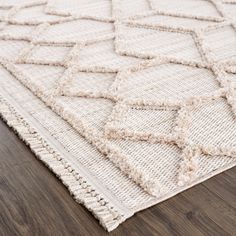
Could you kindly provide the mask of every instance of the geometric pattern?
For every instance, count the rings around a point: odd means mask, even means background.
[[[164,155],[173,163],[178,162],[178,172],[176,176],[176,185],[185,186],[195,180],[200,174],[204,158],[236,158],[236,125],[235,121],[236,109],[236,0],[182,0],[180,5],[179,0],[111,0],[96,0],[92,1],[62,0],[0,0],[0,64],[55,112],[69,123],[77,132],[120,170],[147,193],[155,197],[168,192],[168,183],[164,184],[160,179],[157,154]]]

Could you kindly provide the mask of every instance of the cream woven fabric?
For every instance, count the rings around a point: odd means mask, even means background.
[[[235,165],[236,158],[236,0],[0,0],[0,112],[2,117],[30,147],[37,157],[45,163],[63,182],[77,201],[85,205],[109,232],[136,212],[158,203]]]

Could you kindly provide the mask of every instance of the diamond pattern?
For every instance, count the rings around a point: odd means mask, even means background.
[[[159,9],[163,11],[167,11],[174,12],[181,14],[186,14],[198,16],[198,15],[205,16],[219,16],[219,14],[214,6],[210,1],[200,0],[181,0],[181,4],[180,5],[178,0],[167,0],[163,1],[159,0],[151,0],[153,8],[155,9]]]
[[[196,47],[193,39],[190,34],[179,32],[175,32],[175,29],[171,32],[160,29],[147,28],[147,26],[131,27],[123,24],[120,30],[122,39],[119,42],[120,48],[124,48],[124,50],[130,51],[134,54],[142,54],[148,57],[164,56],[175,57],[179,59],[179,60],[184,59],[201,61],[200,55]]]
[[[57,113],[66,120],[92,145],[111,161],[117,167],[150,194],[154,194],[148,186],[149,180],[165,182],[162,167],[153,160],[162,159],[163,165],[172,165],[174,178],[177,167],[180,163],[179,172],[187,181],[194,181],[193,172],[197,173],[198,169],[190,169],[196,154],[200,160],[210,157],[235,156],[236,130],[234,117],[235,113],[236,84],[234,80],[236,69],[236,32],[234,11],[236,4],[210,0],[180,0],[153,0],[97,0],[93,1],[81,0],[79,4],[76,0],[36,1],[0,0],[0,35],[1,65],[10,72]],[[136,175],[142,164],[144,170],[141,177]],[[164,188],[172,188],[167,183]],[[163,152],[167,155],[157,155]]]
[[[153,102],[160,100],[167,99],[183,100],[189,97],[195,96],[196,97],[212,92],[220,88],[213,74],[210,70],[203,68],[191,68],[191,67],[179,64],[160,64],[162,65],[157,65],[132,73],[120,86],[118,92],[120,97],[139,101],[138,100],[142,99],[146,101]]]

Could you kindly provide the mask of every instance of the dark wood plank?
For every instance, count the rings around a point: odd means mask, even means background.
[[[7,236],[58,235],[80,235],[84,236],[89,235],[108,235],[87,210],[73,200],[66,189],[54,175],[39,161],[34,156],[23,142],[0,120],[0,236]],[[110,234],[114,236],[129,235],[133,236],[148,235],[175,235],[188,236],[215,235],[219,236],[236,235],[236,168],[233,168],[160,204],[138,213],[133,217],[125,222]]]

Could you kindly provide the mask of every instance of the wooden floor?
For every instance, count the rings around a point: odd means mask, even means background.
[[[0,236],[35,236],[39,235],[46,236],[74,235],[91,236],[108,235],[87,210],[74,201],[65,188],[55,176],[39,161],[34,156],[30,151],[6,125],[0,119]],[[199,236],[204,235],[217,236],[236,235],[236,167],[207,181],[164,202],[137,214],[114,230],[110,235],[117,236],[138,236],[164,235]]]

